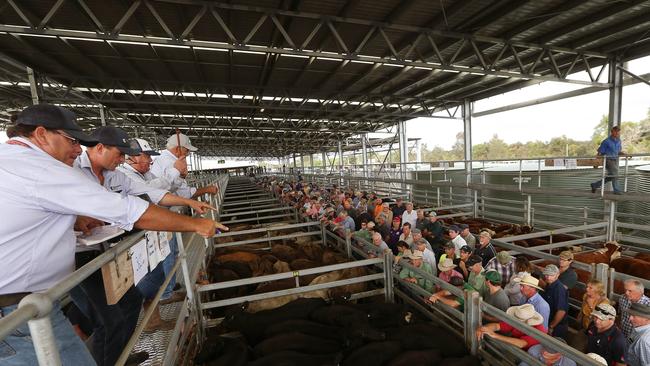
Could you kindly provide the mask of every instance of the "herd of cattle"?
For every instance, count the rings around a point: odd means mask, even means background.
[[[448,330],[426,322],[422,322],[403,305],[377,302],[361,304],[343,303],[328,303],[320,298],[299,298],[275,309],[246,313],[246,305],[230,310],[215,333],[223,334],[211,336],[195,359],[195,365],[234,366],[244,365],[261,366],[311,365],[374,366],[379,365],[398,366],[438,365],[445,366],[477,366],[481,364],[477,358],[468,355],[462,339],[452,336]],[[222,332],[237,332],[235,337],[228,333]]]

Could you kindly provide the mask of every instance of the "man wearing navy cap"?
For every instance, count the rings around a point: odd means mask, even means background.
[[[20,113],[12,130],[12,138],[0,146],[0,208],[0,264],[0,311],[5,317],[17,309],[19,302],[31,303],[30,293],[45,292],[74,271],[74,250],[76,241],[73,226],[78,215],[90,216],[128,230],[134,227],[141,229],[162,229],[197,233],[206,237],[214,236],[215,222],[207,219],[196,219],[174,214],[133,196],[123,196],[110,192],[87,179],[79,170],[72,168],[73,161],[81,152],[80,144],[93,145],[97,143],[96,139],[85,134],[76,123],[74,114],[68,110],[51,105],[41,104],[28,107]],[[13,352],[2,358],[2,365],[30,365],[60,361],[64,365],[92,365],[96,363],[59,308],[56,302],[50,314],[53,335],[59,352],[38,360],[27,324],[23,324],[2,341]],[[48,314],[37,314],[40,318]]]
[[[211,207],[207,204],[174,195],[165,190],[154,188],[143,182],[133,180],[115,168],[125,161],[125,155],[140,155],[141,150],[137,142],[132,141],[124,130],[111,126],[105,126],[94,130],[91,136],[97,139],[98,143],[79,156],[75,162],[75,167],[81,170],[87,178],[103,186],[108,190],[126,196],[143,196],[153,203],[164,206],[187,205],[202,213]],[[89,318],[93,320],[94,334],[92,352],[98,364],[110,365],[115,362],[135,329],[142,304],[142,297],[135,287],[131,287],[115,306],[108,305],[104,295],[105,291],[100,273],[96,272],[81,283],[70,295],[81,310],[87,309]],[[84,248],[83,252],[77,254],[77,268],[84,265],[102,253],[96,248]]]
[[[448,230],[449,235],[451,239],[451,242],[454,244],[455,248],[456,258],[460,258],[460,249],[467,244],[464,239],[460,236],[461,229],[456,225],[451,225]]]

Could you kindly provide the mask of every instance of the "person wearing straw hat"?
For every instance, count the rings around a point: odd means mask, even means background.
[[[438,277],[445,282],[449,283],[453,277],[458,277],[463,281],[463,275],[459,272],[455,270],[456,266],[450,258],[445,258],[438,263],[438,268],[440,272]]]
[[[560,272],[558,267],[553,264],[548,264],[543,271],[547,285],[542,296],[549,305],[550,309],[549,328],[549,334],[554,336],[563,338],[567,336],[568,328],[568,309],[569,305],[568,298],[568,291],[559,280],[559,276]]]
[[[419,286],[420,287],[429,292],[433,292],[433,281],[424,277],[420,274],[405,266],[399,273],[399,277],[407,282],[409,282]],[[417,268],[422,271],[427,273],[433,277],[433,271],[431,267],[428,263],[424,263],[423,258],[423,254],[420,250],[415,250],[410,253],[407,258],[410,260],[412,266]]]
[[[540,343],[537,339],[521,331],[504,321],[491,323],[481,326],[477,331],[477,336],[480,341],[486,335],[497,340],[507,343],[527,351],[531,347]],[[535,311],[534,307],[530,304],[525,304],[520,306],[514,306],[507,309],[506,314],[525,324],[534,328],[545,334],[546,330],[543,324],[544,320],[542,315]],[[506,336],[507,332],[511,336]]]
[[[587,353],[586,356],[590,358],[599,364],[607,366],[608,364],[606,359],[599,355],[595,353]]]
[[[621,366],[626,364],[625,358],[625,354],[628,345],[622,332],[618,328],[615,323],[616,315],[616,310],[612,305],[606,304],[598,304],[591,313],[591,317],[592,321],[587,330],[587,343],[586,352],[595,353],[603,357],[607,363],[613,366]]]
[[[650,365],[650,305],[638,303],[633,303],[628,310],[630,321],[634,327],[635,333],[634,339],[628,350],[627,364],[630,366],[646,366]]]
[[[536,311],[542,315],[544,320],[544,327],[547,328],[550,316],[550,309],[549,305],[537,291],[542,290],[539,286],[539,280],[531,275],[526,273],[523,277],[515,279],[519,282],[520,287],[520,291],[526,299],[526,303],[533,305]]]

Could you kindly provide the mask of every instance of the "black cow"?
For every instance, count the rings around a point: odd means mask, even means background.
[[[353,305],[356,308],[366,312],[370,323],[372,325],[379,328],[398,327],[404,325],[410,324],[415,320],[412,312],[408,310],[404,304],[386,303],[366,303]]]
[[[368,323],[368,316],[366,312],[348,305],[335,305],[337,304],[323,307],[317,309],[311,313],[310,318],[318,322],[325,324],[344,327],[348,327],[360,324]]]
[[[202,350],[194,359],[195,365],[224,366],[241,366],[246,365],[250,357],[250,351],[248,346],[243,339],[237,338],[218,337],[216,340],[212,340],[208,339],[204,345]]]
[[[412,350],[400,353],[397,357],[393,358],[386,366],[421,366],[438,365],[442,358],[439,350]]]
[[[225,317],[221,325],[225,329],[236,331],[240,331],[252,344],[257,344],[263,337],[266,328],[274,324],[293,319],[307,319],[312,312],[327,305],[323,299],[319,298],[300,298],[275,309],[267,310],[254,313],[249,313],[245,312],[248,303],[243,304],[235,309],[230,309],[228,313]]]
[[[463,340],[451,335],[447,329],[430,324],[424,323],[409,325],[386,330],[387,339],[400,342],[405,349],[414,350],[435,349],[440,350],[443,357],[459,357],[466,353]]]
[[[342,356],[340,353],[334,354],[324,354],[320,355],[308,354],[292,351],[281,351],[258,359],[249,363],[248,366],[278,366],[299,365],[322,366],[338,366]]]
[[[342,348],[341,344],[337,341],[332,340],[296,332],[278,334],[264,340],[259,343],[254,347],[254,351],[257,356],[265,356],[274,353],[284,351],[294,351],[309,354],[330,354],[340,352]]]
[[[396,357],[401,352],[402,348],[400,342],[392,341],[387,341],[383,342],[375,342],[367,344],[355,350],[345,358],[341,364],[343,366],[372,366],[381,365]]]
[[[479,359],[471,355],[467,355],[467,356],[455,358],[447,358],[441,361],[438,366],[481,366],[481,363]]]

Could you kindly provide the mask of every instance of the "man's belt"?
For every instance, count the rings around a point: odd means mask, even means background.
[[[32,293],[28,292],[24,292],[22,293],[4,294],[0,295],[0,307],[4,307],[13,305],[17,304],[25,297],[30,294]]]

